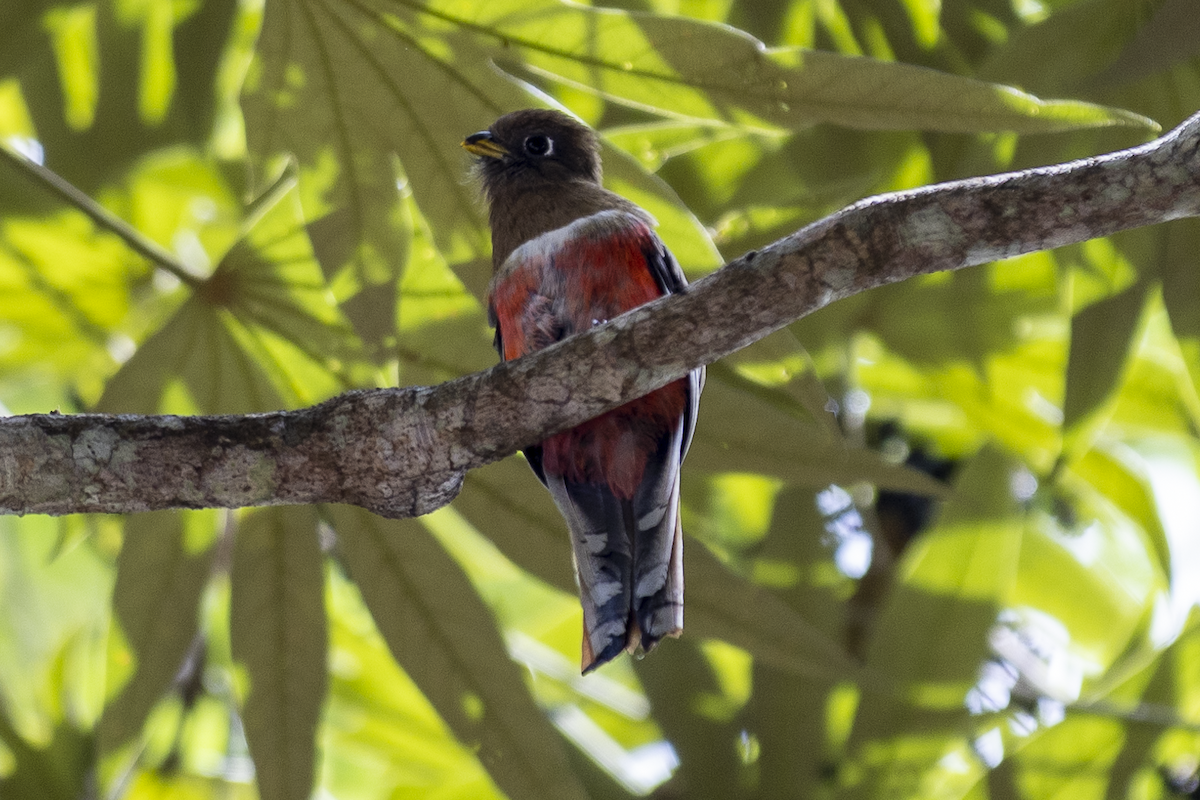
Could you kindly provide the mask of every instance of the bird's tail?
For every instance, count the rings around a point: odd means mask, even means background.
[[[679,515],[679,506],[676,489],[664,518],[653,527],[635,529],[636,554],[633,570],[634,575],[630,620],[637,629],[629,633],[627,647],[632,652],[636,648],[649,653],[664,637],[677,637],[683,631],[683,539]]]
[[[642,490],[632,499],[617,498],[607,486],[590,483],[571,483],[547,474],[547,483],[569,526],[584,618],[581,668],[585,674],[618,656],[622,651],[651,650],[663,637],[679,635],[683,624],[682,534],[679,521],[677,475],[674,488],[647,508]]]

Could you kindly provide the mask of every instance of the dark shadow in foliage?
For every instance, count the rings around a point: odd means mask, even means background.
[[[836,770],[833,753],[827,745],[827,697],[840,676],[832,675],[825,680],[799,676],[756,660],[752,674],[753,694],[741,716],[742,726],[759,744],[757,797],[813,797]],[[824,520],[817,510],[813,490],[789,489],[778,494],[769,532],[755,556],[792,565],[801,579],[791,587],[778,590],[778,594],[795,609],[802,609],[806,617],[833,641],[843,641],[846,622],[844,591],[840,597],[834,585],[818,584],[815,578],[824,568],[832,567],[831,548],[825,540]]]
[[[914,537],[930,525],[938,504],[936,499],[925,495],[882,489],[877,494],[875,509],[880,534],[894,556],[898,557]],[[898,423],[888,422],[879,426],[878,432],[871,436],[877,449],[885,449],[891,441],[898,443],[908,451],[903,464],[949,484],[959,464],[956,460],[943,458],[932,452],[922,443],[908,440]]]
[[[16,764],[14,771],[0,781],[0,798],[51,800],[75,800],[87,796],[94,779],[93,771],[95,759],[94,740],[91,734],[80,730],[67,722],[62,722],[55,728],[53,737],[45,748],[34,747],[16,732],[7,716],[0,712],[0,740],[13,756]]]
[[[1110,768],[1105,800],[1121,800],[1137,795],[1133,788],[1141,768],[1152,761],[1160,739],[1167,733],[1159,723],[1130,720],[1125,723],[1125,733],[1121,748]],[[1172,659],[1164,658],[1158,660],[1153,667],[1153,675],[1140,699],[1141,703],[1157,707],[1176,707],[1182,699],[1178,694]],[[1194,786],[1191,796],[1195,797],[1199,788]]]
[[[238,9],[236,0],[207,0],[173,29],[175,88],[163,119],[146,121],[141,114],[139,96],[143,79],[145,39],[141,25],[119,22],[117,4],[99,3],[95,15],[99,69],[96,76],[99,97],[92,124],[79,131],[64,122],[64,102],[49,33],[43,23],[45,14],[31,14],[27,3],[4,4],[18,19],[10,19],[0,7],[0,53],[13,53],[13,59],[0,57],[0,77],[13,73],[21,79],[23,94],[47,157],[46,165],[85,192],[91,195],[148,151],[177,144],[204,145],[211,137],[217,104],[216,77]],[[60,4],[46,2],[46,12]]]

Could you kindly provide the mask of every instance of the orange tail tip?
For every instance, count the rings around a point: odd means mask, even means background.
[[[637,622],[636,615],[631,614],[627,636],[623,647],[618,647],[612,642],[599,657],[595,653],[585,628],[582,639],[581,674],[586,675],[607,663],[623,651],[635,657],[640,657],[653,651],[664,638],[679,638],[683,632],[682,625],[655,638],[651,639],[644,637]]]
[[[581,673],[586,675],[617,657],[623,652],[632,654],[640,648],[641,638],[641,632],[637,625],[636,618],[631,614],[624,633],[624,637],[612,637],[598,654],[591,643],[591,632],[585,622],[582,639]]]

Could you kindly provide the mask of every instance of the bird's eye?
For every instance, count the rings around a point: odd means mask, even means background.
[[[538,134],[530,136],[524,140],[524,149],[529,155],[538,157],[550,155],[553,151],[553,143],[551,139],[543,135]]]

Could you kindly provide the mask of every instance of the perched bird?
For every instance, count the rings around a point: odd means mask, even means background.
[[[656,224],[646,211],[602,187],[598,138],[589,128],[565,114],[550,110],[522,110],[502,116],[489,129],[468,136],[462,146],[478,157],[477,169],[489,206],[494,271],[488,298],[489,320],[496,330],[495,345],[503,360],[515,359],[687,285],[681,269],[651,228]],[[665,636],[678,636],[683,626],[682,535],[679,516],[679,469],[692,437],[704,374],[702,370],[525,450],[527,460],[553,498],[569,527],[584,617],[582,669],[585,674],[625,651],[650,650]]]

